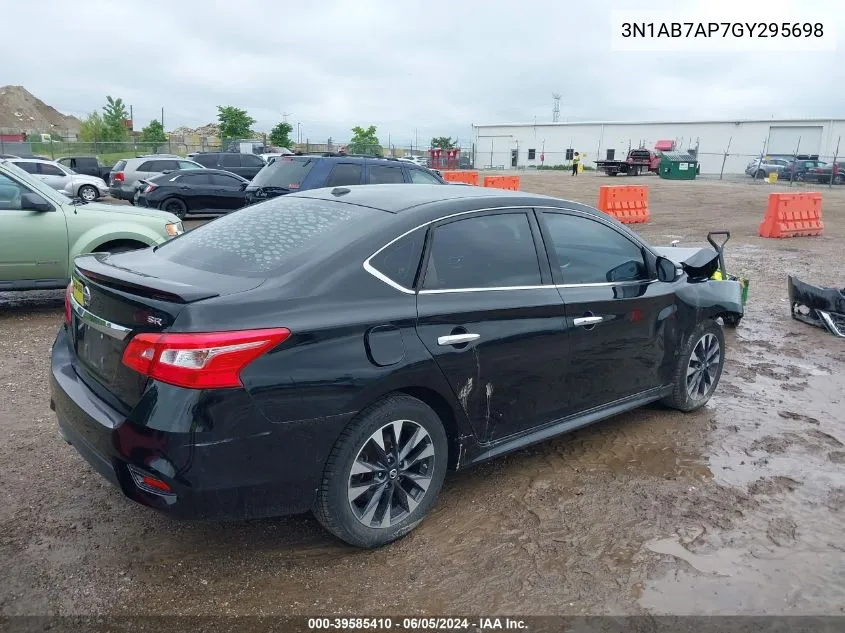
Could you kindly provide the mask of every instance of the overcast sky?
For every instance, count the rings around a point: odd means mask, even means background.
[[[297,2],[286,0],[35,0],[0,0],[4,20],[0,84],[21,84],[50,105],[81,118],[104,103],[107,93],[133,105],[137,129],[165,110],[165,128],[214,122],[217,104],[245,107],[257,121],[256,130],[268,130],[287,112],[294,127],[301,121],[303,141],[348,140],[353,124],[376,124],[381,143],[408,144],[418,135],[421,143],[441,133],[469,142],[472,123],[551,121],[553,91],[562,94],[561,120],[611,120],[770,117],[845,117],[845,51],[788,53],[620,53],[611,51],[611,8],[658,8],[694,4],[694,0],[622,2],[604,0],[515,2],[356,0]],[[838,1],[758,2],[734,2],[766,22],[773,6],[791,4],[796,15],[829,7],[828,16],[844,34],[845,5]]]

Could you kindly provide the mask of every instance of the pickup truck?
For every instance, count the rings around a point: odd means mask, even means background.
[[[79,174],[84,174],[100,178],[107,182],[108,177],[112,166],[103,166],[95,156],[71,156],[69,157],[58,158],[57,162]]]
[[[175,215],[157,210],[74,201],[5,160],[0,160],[0,291],[9,291],[64,288],[68,286],[74,257],[95,252],[113,253],[144,248],[162,243],[184,232],[183,225]]]
[[[625,160],[604,160],[596,161],[596,169],[603,171],[610,176],[615,176],[620,173],[629,175],[636,176],[643,172],[657,172],[659,168],[660,158],[660,153],[646,149],[633,149],[629,151]]]

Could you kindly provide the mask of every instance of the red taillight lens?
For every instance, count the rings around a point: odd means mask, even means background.
[[[72,318],[72,312],[71,301],[73,282],[72,282],[67,285],[65,296],[65,324],[70,325]]]
[[[148,184],[143,190],[143,193],[149,193],[153,191],[157,188],[157,186],[152,184]]]
[[[291,332],[285,328],[206,333],[163,334],[147,333],[139,334],[130,341],[123,354],[123,362],[126,366],[154,379],[181,387],[202,389],[209,388],[241,387],[240,372],[251,362],[289,337]]]
[[[116,182],[124,182],[125,177],[123,172],[116,172],[114,175],[113,180]]]

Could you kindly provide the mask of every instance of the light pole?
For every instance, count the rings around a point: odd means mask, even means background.
[[[297,122],[297,142],[300,143],[301,143],[301,122]]]

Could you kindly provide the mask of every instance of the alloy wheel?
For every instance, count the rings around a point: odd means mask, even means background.
[[[364,443],[353,462],[347,485],[348,500],[354,516],[365,526],[373,528],[387,528],[405,519],[419,504],[427,492],[434,472],[435,449],[429,433],[419,424],[410,420],[396,420],[384,425],[373,433]]]
[[[688,365],[686,376],[687,393],[691,400],[700,400],[708,395],[713,388],[715,379],[721,363],[721,351],[719,342],[715,335],[708,333],[701,337],[693,349]]]
[[[79,193],[80,197],[87,202],[91,202],[95,200],[97,196],[97,192],[93,188],[87,187],[82,187]]]

